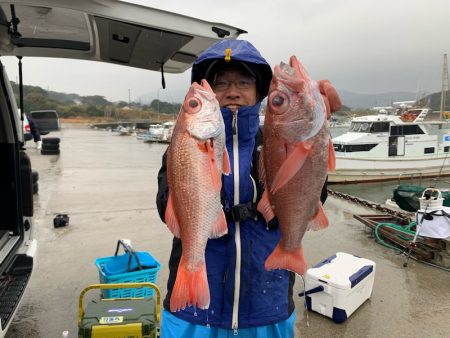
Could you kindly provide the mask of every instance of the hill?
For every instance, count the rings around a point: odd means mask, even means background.
[[[166,114],[172,117],[178,113],[182,103],[172,103],[161,101],[154,99],[145,104],[134,102],[128,103],[123,101],[115,102],[111,102],[99,95],[83,96],[73,93],[64,93],[53,91],[48,91],[38,86],[34,86],[24,85],[24,108],[26,112],[43,109],[54,109],[58,111],[62,117],[90,116],[93,117],[106,117],[115,119],[134,118],[147,118],[154,117],[161,114]],[[351,92],[344,90],[338,90],[343,106],[340,110],[344,112],[353,111],[362,111],[367,110],[376,106],[390,106],[393,102],[413,100],[417,97],[413,92],[391,92],[376,94],[364,94]],[[428,106],[434,110],[440,110],[441,93],[434,93],[421,98],[421,103]],[[18,103],[18,86],[16,82],[11,81],[12,86]],[[447,102],[450,101],[450,90],[447,94]],[[450,102],[446,108],[448,112],[450,109]]]
[[[369,109],[373,107],[380,106],[390,106],[394,102],[399,101],[416,100],[416,94],[411,92],[390,92],[375,94],[366,94],[356,93],[344,90],[339,90],[338,92],[344,105],[349,106],[352,110]]]
[[[123,119],[144,119],[165,120],[172,119],[179,111],[181,104],[171,103],[154,100],[149,104],[142,105],[139,103],[128,103],[123,101],[115,102],[111,102],[99,95],[83,96],[77,94],[71,93],[70,94],[52,91],[48,91],[38,86],[23,85],[24,111],[29,112],[34,110],[53,109],[57,111],[61,117],[65,118],[80,117],[101,117],[114,120]],[[17,83],[10,81],[18,104],[19,101],[19,89]]]

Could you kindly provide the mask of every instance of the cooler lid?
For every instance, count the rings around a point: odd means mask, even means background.
[[[334,255],[319,263],[312,268],[308,269],[306,273],[308,277],[330,285],[336,288],[343,289],[351,289],[373,272],[375,264],[373,261],[346,253],[339,252]]]

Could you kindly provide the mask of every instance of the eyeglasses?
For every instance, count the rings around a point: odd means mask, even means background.
[[[231,81],[226,79],[215,79],[213,84],[213,88],[217,91],[222,91],[226,90],[230,87],[232,83],[234,84],[236,88],[241,89],[248,89],[254,86],[255,82],[256,82],[255,78],[249,77],[242,77],[235,81]]]

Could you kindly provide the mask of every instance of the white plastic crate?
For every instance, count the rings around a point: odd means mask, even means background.
[[[330,318],[339,323],[344,321],[360,306],[371,297],[375,273],[375,262],[346,253],[339,252],[309,269],[305,272],[306,298],[307,308]]]

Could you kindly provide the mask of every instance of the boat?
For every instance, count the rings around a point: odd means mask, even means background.
[[[416,184],[399,184],[393,191],[393,196],[386,201],[386,204],[391,207],[396,207],[405,211],[414,212],[420,209],[420,199],[423,195],[426,190],[432,188]],[[443,205],[450,208],[450,189],[440,188],[439,191],[441,192],[443,200]]]
[[[175,121],[170,121],[160,124],[151,124],[147,132],[139,136],[139,139],[144,141],[145,143],[160,142],[165,143],[169,143],[171,139],[174,127],[175,127]]]
[[[333,143],[336,156],[336,170],[329,173],[328,183],[346,183],[396,180],[394,179],[441,177],[450,175],[450,121],[446,110],[446,93],[449,88],[449,83],[447,63],[447,57],[445,53],[442,74],[441,103],[440,112],[433,112],[429,107],[414,107],[415,101],[394,102],[392,106],[386,107],[378,107],[378,114],[359,117],[355,117],[346,133],[333,138]]]
[[[399,179],[433,177],[450,175],[450,120],[440,118],[439,112],[434,112],[429,108],[410,108],[399,110],[396,115],[382,114],[370,115],[353,118],[350,126],[347,132],[332,139],[336,156],[336,170],[329,173],[329,183],[347,183],[395,180]]]

